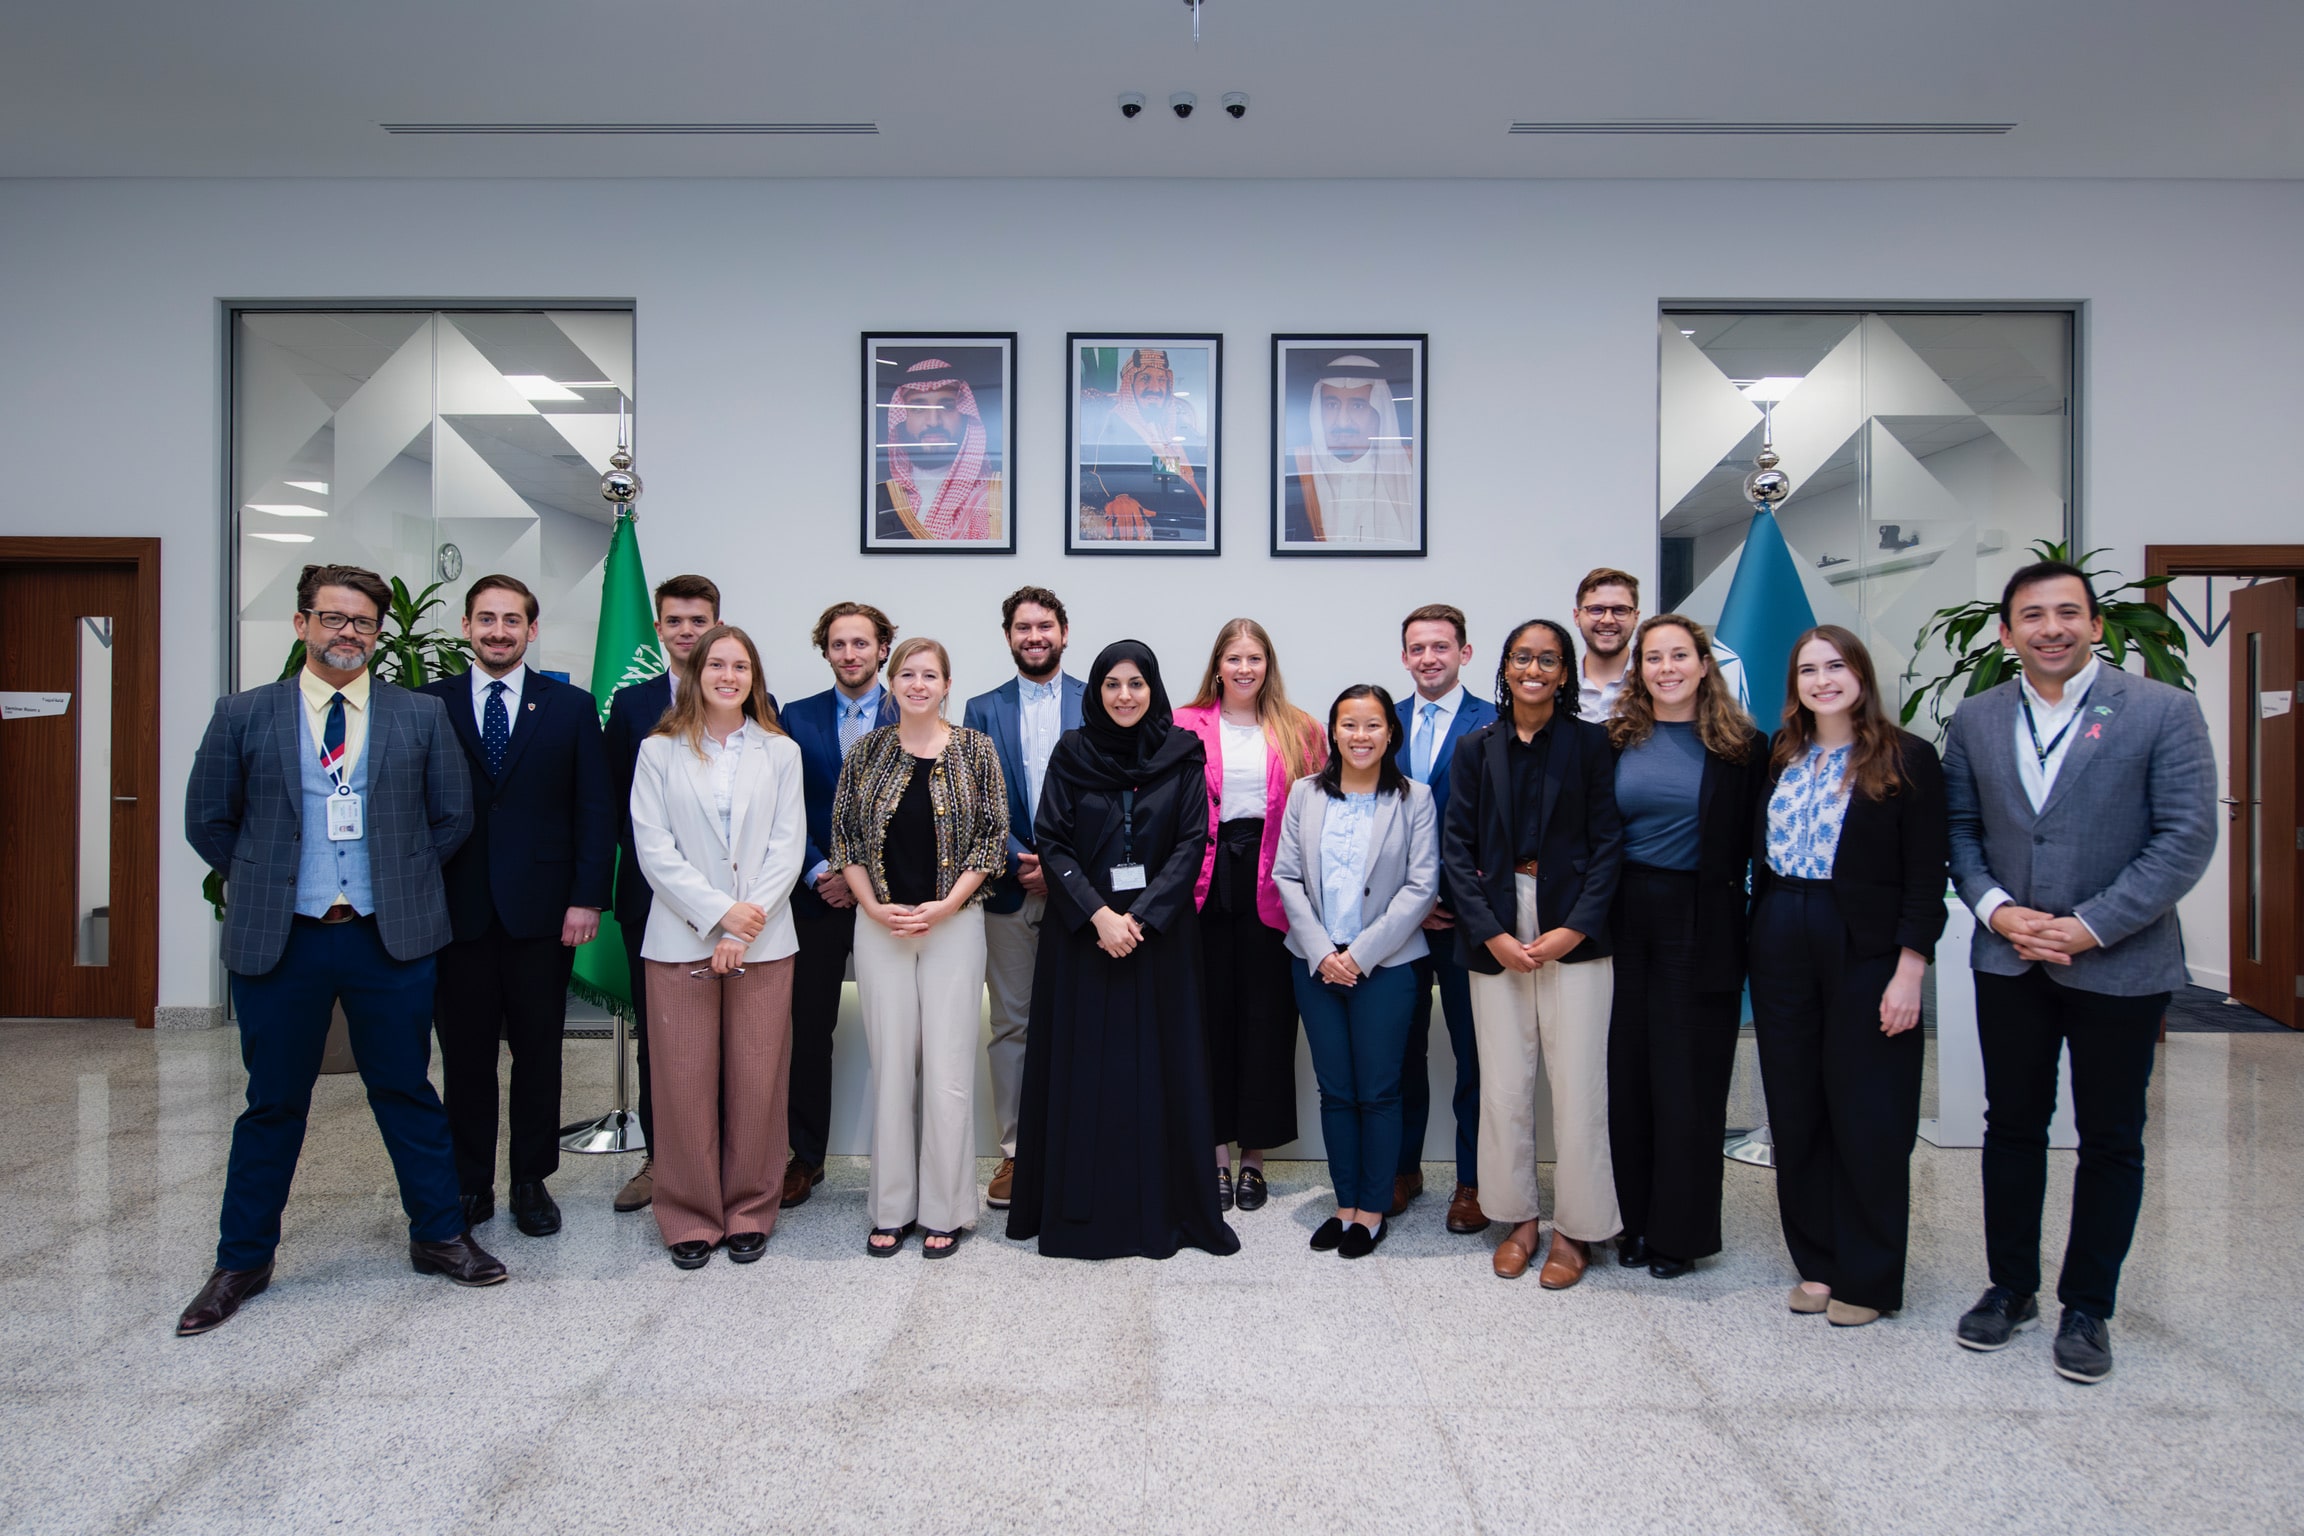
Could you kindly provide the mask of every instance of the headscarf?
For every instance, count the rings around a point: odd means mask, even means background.
[[[1082,703],[1082,726],[1061,736],[1047,772],[1079,787],[1109,790],[1143,788],[1202,756],[1204,749],[1196,733],[1176,727],[1155,654],[1142,642],[1123,639],[1103,648],[1089,671]],[[1105,709],[1101,689],[1106,676],[1122,661],[1134,663],[1149,684],[1150,698],[1147,710],[1134,726],[1120,726]]]
[[[908,367],[906,381],[893,390],[891,417],[917,400],[942,388],[955,390],[957,406],[965,422],[961,443],[932,506],[920,510],[919,516],[929,538],[937,540],[982,540],[991,538],[988,486],[983,476],[986,436],[978,406],[969,385],[955,374],[949,361],[930,357]],[[896,442],[896,424],[892,419],[888,428],[890,474],[916,508],[919,504],[917,481],[909,454]]]
[[[1417,481],[1412,454],[1399,427],[1397,407],[1380,367],[1373,359],[1355,354],[1333,359],[1308,396],[1307,446],[1298,453],[1299,466],[1312,481],[1320,512],[1320,537],[1325,544],[1413,549],[1417,541]],[[1321,412],[1320,387],[1333,385],[1345,389],[1369,388],[1369,401],[1378,419],[1378,430],[1366,453],[1354,461],[1339,458],[1329,450]]]

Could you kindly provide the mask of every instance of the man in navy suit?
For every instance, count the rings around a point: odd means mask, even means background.
[[[781,723],[801,751],[807,834],[802,877],[791,900],[799,945],[792,995],[792,1041],[788,1121],[791,1151],[780,1201],[785,1208],[803,1204],[823,1178],[831,1108],[833,1039],[854,933],[856,910],[842,870],[828,864],[832,802],[844,754],[873,729],[897,722],[897,706],[878,678],[897,631],[884,612],[868,604],[841,601],[824,610],[812,631],[812,642],[831,667],[835,686],[780,710]]]
[[[646,1023],[645,972],[640,951],[654,895],[639,867],[630,818],[630,797],[640,747],[672,705],[676,677],[703,635],[719,623],[720,593],[715,583],[702,575],[684,574],[669,578],[654,589],[655,631],[669,664],[666,671],[618,689],[612,697],[603,732],[603,748],[609,771],[619,855],[615,880],[613,913],[626,951],[638,1069],[637,1110],[646,1151],[642,1165],[613,1198],[614,1210],[629,1213],[652,1204],[654,1128],[650,1060]]]
[[[227,881],[222,940],[248,1078],[247,1107],[234,1124],[214,1271],[178,1321],[179,1336],[212,1330],[267,1287],[335,1003],[341,1001],[370,1106],[391,1156],[407,1217],[413,1267],[474,1287],[504,1281],[506,1268],[472,1241],[459,1207],[447,1116],[428,1079],[435,954],[452,936],[440,867],[465,839],[473,821],[469,776],[440,703],[373,679],[368,671],[391,590],[371,570],[319,564],[301,572],[293,625],[306,657],[296,676],[220,699],[196,755],[184,805],[187,841]]]
[[[1479,1073],[1468,977],[1451,944],[1435,939],[1427,956],[1414,962],[1418,986],[1402,1079],[1403,1136],[1391,1215],[1398,1216],[1422,1190],[1421,1158],[1430,1106],[1428,1047],[1433,990],[1436,985],[1455,1062],[1454,1110],[1457,1177],[1447,1216],[1447,1230],[1461,1234],[1477,1233],[1489,1224],[1478,1205],[1476,1155],[1479,1101]],[[1402,661],[1414,682],[1414,694],[1398,703],[1402,744],[1395,758],[1403,772],[1432,789],[1436,820],[1444,820],[1449,796],[1449,768],[1457,743],[1465,734],[1497,718],[1494,704],[1469,694],[1459,682],[1460,669],[1471,657],[1464,614],[1452,605],[1434,604],[1415,609],[1402,623]],[[1452,899],[1443,873],[1438,905],[1423,926],[1429,931],[1454,927]]]
[[[987,1203],[996,1209],[1009,1207],[1029,1005],[1040,930],[1046,903],[1046,884],[1033,843],[1033,826],[1047,764],[1060,734],[1080,727],[1083,682],[1060,671],[1068,636],[1068,618],[1061,600],[1046,588],[1025,585],[1002,603],[1003,630],[1018,676],[967,702],[963,726],[986,733],[995,743],[1007,791],[1009,872],[991,884],[985,903],[990,1026],[989,1062],[1002,1159],[987,1191]]]
[[[616,825],[596,703],[589,692],[528,669],[523,659],[538,633],[539,604],[533,592],[516,577],[490,574],[468,588],[462,628],[476,655],[476,665],[418,690],[440,700],[466,758],[475,795],[474,831],[443,869],[453,940],[438,956],[434,1014],[463,1215],[471,1226],[491,1219],[498,1122],[498,1041],[510,1046],[509,1205],[519,1231],[539,1238],[559,1231],[562,1217],[544,1182],[558,1167],[565,998],[576,947],[593,939],[609,893]]]

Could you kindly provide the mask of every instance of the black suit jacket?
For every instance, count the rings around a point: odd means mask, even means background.
[[[472,833],[443,869],[452,932],[459,942],[483,937],[497,918],[514,938],[558,937],[570,906],[603,907],[608,905],[616,823],[596,704],[588,691],[526,669],[502,772],[491,777],[485,763],[468,672],[442,678],[418,690],[440,700],[464,752],[474,792],[475,818]]]
[[[1748,874],[1753,853],[1751,834],[1756,797],[1763,797],[1768,751],[1766,742],[1755,738],[1741,764],[1706,750],[1699,797],[1695,934],[1697,946],[1695,989],[1701,992],[1739,991],[1745,981],[1749,935]],[[1643,913],[1628,909],[1620,894],[1614,916],[1617,931],[1642,920]]]
[[[1442,868],[1455,901],[1457,958],[1469,970],[1495,975],[1504,968],[1486,947],[1489,938],[1515,930],[1517,911],[1513,853],[1519,819],[1534,814],[1539,824],[1538,916],[1540,931],[1569,926],[1587,937],[1562,959],[1572,964],[1612,954],[1609,917],[1620,875],[1623,839],[1621,818],[1614,795],[1615,756],[1602,727],[1561,712],[1555,716],[1540,806],[1514,806],[1507,747],[1513,727],[1503,718],[1465,734],[1456,747],[1450,767],[1450,793],[1441,842]]]
[[[1931,960],[1946,921],[1949,837],[1944,781],[1936,751],[1920,737],[1899,731],[1901,789],[1881,801],[1852,796],[1844,817],[1830,879],[1834,900],[1846,925],[1851,955],[1870,958],[1908,948]],[[1767,770],[1757,800],[1751,844],[1755,909],[1776,879],[1767,859],[1768,803],[1781,774]]]

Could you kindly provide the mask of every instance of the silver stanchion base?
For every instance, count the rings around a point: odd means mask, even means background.
[[[1754,1166],[1773,1168],[1773,1142],[1769,1129],[1765,1124],[1752,1129],[1728,1132],[1724,1142],[1724,1155],[1728,1159]]]
[[[647,1145],[636,1112],[620,1110],[610,1112],[594,1120],[563,1128],[560,1143],[563,1150],[574,1153],[621,1153],[643,1151]]]

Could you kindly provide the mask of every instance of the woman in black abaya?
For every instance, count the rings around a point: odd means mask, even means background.
[[[1029,1022],[1008,1233],[1014,1239],[1036,1239],[1046,1256],[1166,1258],[1185,1245],[1224,1255],[1238,1250],[1238,1238],[1222,1219],[1207,1153],[1213,1134],[1201,1014],[1201,966],[1194,894],[1208,834],[1204,750],[1193,732],[1174,728],[1156,657],[1141,642],[1120,641],[1100,653],[1088,677],[1081,728],[1061,736],[1049,763],[1033,832],[1049,888]]]

